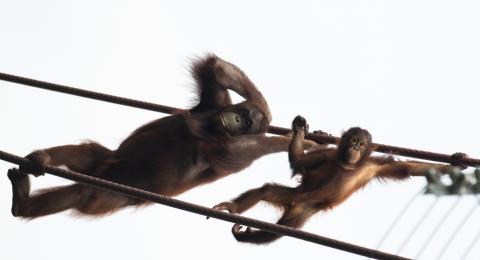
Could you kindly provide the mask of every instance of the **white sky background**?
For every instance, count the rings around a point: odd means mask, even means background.
[[[236,64],[245,71],[267,98],[274,116],[273,125],[289,127],[294,116],[301,114],[307,118],[312,130],[321,129],[336,135],[352,126],[361,126],[371,131],[375,142],[446,153],[461,151],[478,158],[480,124],[477,117],[480,61],[480,4],[476,1],[297,1],[293,4],[276,1],[243,1],[236,3],[221,1],[76,1],[18,1],[0,0],[0,71],[67,85],[183,108],[191,107],[194,96],[188,68],[190,58],[210,52]],[[272,259],[363,259],[356,255],[286,237],[268,246],[239,245],[230,234],[231,224],[157,205],[137,210],[130,208],[102,219],[74,218],[67,212],[26,222],[10,216],[11,188],[5,172],[13,165],[1,161],[0,167],[0,219],[0,259],[115,259]],[[164,115],[146,111],[0,82],[0,112],[2,120],[0,149],[23,156],[35,149],[94,139],[113,149],[133,130],[143,124]],[[309,221],[304,230],[363,246],[374,247],[405,202],[426,183],[422,177],[408,182],[382,184],[375,181],[333,211],[318,214]],[[234,197],[244,191],[272,181],[292,185],[286,153],[264,157],[242,172],[185,193],[177,198],[209,207]],[[426,196],[418,200],[381,249],[394,252],[433,198]],[[464,199],[424,253],[423,259],[432,259],[461,219],[475,202],[472,196]],[[414,257],[430,232],[455,199],[445,197],[401,254]],[[443,259],[456,259],[466,248],[479,229],[473,220],[480,218],[477,211]],[[259,206],[244,215],[274,222],[279,214],[272,208]],[[69,183],[56,177],[48,176],[32,179],[33,189]],[[480,243],[472,252],[469,259],[476,259],[480,253]]]

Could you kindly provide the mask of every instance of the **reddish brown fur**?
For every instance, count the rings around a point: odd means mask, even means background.
[[[452,170],[452,166],[409,161],[404,162],[396,161],[391,157],[376,157],[370,156],[371,146],[372,146],[370,134],[365,130],[358,128],[352,128],[343,135],[337,149],[332,148],[315,150],[305,154],[302,142],[309,126],[303,118],[297,117],[294,121],[292,127],[295,133],[291,142],[289,152],[290,164],[295,174],[300,174],[302,178],[300,185],[294,188],[273,184],[267,184],[260,188],[250,190],[242,194],[231,202],[225,202],[213,207],[220,210],[227,210],[233,213],[242,213],[250,208],[260,201],[264,201],[283,208],[284,213],[277,223],[283,225],[296,228],[300,227],[315,213],[335,207],[347,199],[353,193],[363,187],[374,178],[401,180],[407,179],[411,176],[424,176],[428,169],[432,168],[444,173]],[[232,227],[233,236],[239,241],[260,244],[272,242],[281,236],[279,235],[259,230],[253,230],[248,227],[244,230],[237,224]],[[347,164],[344,160],[346,151],[352,147],[351,142],[355,137],[358,141],[354,144],[361,148],[356,151],[362,155],[356,164]]]
[[[46,163],[55,166],[64,165],[75,171],[165,195],[174,196],[200,185],[211,182],[241,170],[248,166],[255,160],[265,155],[287,150],[291,138],[283,136],[269,137],[264,135],[271,118],[267,102],[249,79],[239,68],[213,55],[208,56],[194,63],[192,70],[198,86],[199,103],[191,109],[178,114],[158,119],[137,129],[113,151],[93,142],[76,145],[69,145],[50,148],[34,152],[27,157],[36,162],[36,169],[24,169],[38,175]],[[13,192],[12,215],[28,218],[33,218],[58,212],[68,209],[75,209],[81,214],[96,216],[107,214],[129,205],[139,206],[149,202],[130,198],[78,184],[44,190],[31,196],[28,175],[11,170],[9,177],[12,183]],[[241,116],[246,121],[239,128],[243,134],[233,136],[229,134],[230,128],[223,123],[223,112],[227,110]],[[233,106],[228,92],[229,88],[247,100]]]

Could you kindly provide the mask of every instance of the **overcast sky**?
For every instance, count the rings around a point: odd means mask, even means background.
[[[461,151],[479,159],[480,124],[478,117],[480,76],[480,4],[476,1],[426,1],[295,1],[294,5],[281,1],[93,1],[34,1],[0,0],[0,71],[57,83],[183,108],[193,106],[192,79],[187,70],[191,59],[212,52],[242,68],[267,98],[273,112],[273,125],[288,127],[295,116],[300,114],[307,118],[312,130],[319,129],[337,135],[352,126],[360,126],[369,130],[376,142],[449,154]],[[289,259],[363,259],[355,255],[286,237],[268,246],[237,244],[230,232],[231,224],[158,205],[135,210],[130,208],[100,219],[77,218],[66,212],[25,222],[10,215],[11,187],[5,172],[13,165],[2,161],[0,165],[0,252],[0,259],[133,259]],[[0,149],[23,156],[35,149],[93,139],[113,149],[138,126],[165,115],[31,88],[0,81],[0,114],[2,119]],[[334,210],[314,216],[303,229],[310,232],[364,246],[374,248],[403,205],[427,183],[422,177],[399,183],[373,182]],[[210,207],[266,182],[275,182],[292,185],[286,152],[262,158],[242,172],[182,194],[179,199]],[[394,254],[419,218],[434,200],[432,196],[423,196],[415,202],[381,249]],[[415,257],[434,227],[457,199],[452,197],[441,199],[422,226],[401,252],[404,256]],[[458,223],[476,202],[473,197],[464,197],[422,255],[422,259],[434,259]],[[474,221],[480,217],[477,211],[449,248],[443,259],[457,259],[480,229]],[[275,209],[259,205],[244,215],[275,222],[279,214]],[[64,179],[48,176],[32,179],[33,189],[68,184]],[[480,249],[479,243],[466,259],[477,259]]]

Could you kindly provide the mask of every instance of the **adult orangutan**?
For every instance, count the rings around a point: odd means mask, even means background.
[[[46,189],[31,195],[29,176],[24,172],[30,172],[37,176],[43,174],[45,165],[59,166],[64,165],[74,171],[172,197],[199,185],[211,182],[246,168],[255,160],[265,155],[288,150],[291,137],[284,136],[265,136],[271,117],[267,102],[246,75],[236,66],[213,55],[209,55],[194,62],[192,66],[192,72],[198,88],[199,103],[191,109],[174,115],[161,118],[140,127],[124,140],[116,150],[110,150],[94,142],[88,142],[77,145],[67,145],[34,151],[26,157],[33,161],[35,166],[28,169],[12,170],[8,174],[13,190],[12,215],[26,218],[35,218],[72,208],[82,214],[99,216],[110,213],[129,205],[142,205],[148,202],[97,189],[77,183],[70,185]],[[235,91],[246,100],[238,104],[232,104],[228,90]],[[313,142],[307,144],[313,146]]]

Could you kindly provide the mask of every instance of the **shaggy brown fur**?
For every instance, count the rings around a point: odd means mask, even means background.
[[[304,135],[309,131],[306,120],[299,116],[292,123],[294,134],[289,150],[290,164],[294,174],[300,174],[302,178],[300,185],[294,188],[273,184],[267,184],[260,188],[249,190],[230,202],[224,202],[213,207],[220,210],[227,210],[233,213],[242,213],[260,201],[265,201],[283,209],[284,213],[277,223],[283,225],[295,228],[301,227],[310,217],[319,211],[330,209],[345,201],[351,194],[365,186],[369,181],[375,178],[399,180],[403,180],[413,176],[424,176],[428,169],[434,169],[442,173],[451,172],[453,166],[410,161],[401,162],[393,160],[392,157],[376,157],[370,156],[372,149],[371,135],[366,130],[356,127],[350,129],[342,135],[338,148],[334,148],[314,150],[305,154],[303,148]],[[280,235],[260,230],[254,230],[249,227],[245,229],[237,224],[232,227],[233,236],[239,241],[260,244],[272,242],[281,236]]]
[[[262,95],[244,73],[236,66],[213,55],[208,56],[193,63],[192,71],[198,87],[199,103],[191,109],[178,114],[161,118],[142,126],[136,130],[113,151],[93,142],[55,147],[36,151],[27,156],[37,164],[33,169],[20,169],[38,175],[42,175],[44,166],[48,164],[54,166],[65,165],[72,170],[123,184],[169,196],[177,195],[199,185],[211,182],[241,170],[248,166],[255,160],[265,155],[288,150],[290,137],[283,136],[267,137],[265,133],[271,120],[268,104]],[[129,205],[141,206],[148,202],[126,197],[80,184],[47,189],[31,195],[28,175],[17,171],[10,171],[8,175],[12,184],[13,192],[12,215],[26,218],[34,218],[74,208],[78,213],[93,216],[99,216],[110,213]],[[232,104],[228,90],[234,91],[246,99],[243,103]]]

